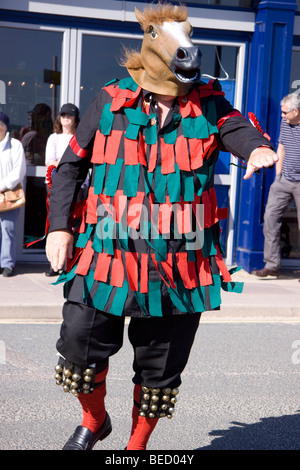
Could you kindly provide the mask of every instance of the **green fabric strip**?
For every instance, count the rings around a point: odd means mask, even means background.
[[[192,301],[193,307],[195,312],[203,312],[205,309],[205,291],[204,287],[198,286],[196,288],[192,289],[191,294]]]
[[[94,226],[95,225],[88,224],[86,229],[85,233],[80,233],[78,236],[75,246],[79,247],[80,248],[85,248],[86,245],[92,233]]]
[[[171,203],[180,202],[181,198],[181,183],[180,172],[179,167],[177,163],[175,163],[175,173],[171,173],[166,175],[167,177],[167,184],[169,199]]]
[[[137,291],[135,291],[134,294],[137,302],[144,313],[146,316],[147,311],[146,310],[146,298],[145,294],[143,294]]]
[[[125,171],[124,186],[123,191],[126,196],[131,197],[135,197],[137,194],[138,186],[140,171],[140,164],[136,164],[138,165],[125,165]]]
[[[212,230],[212,228],[205,228],[204,231],[204,242],[202,250],[203,254],[204,257],[215,256],[217,253],[217,251],[214,245],[213,235]]]
[[[74,267],[68,272],[64,272],[60,275],[56,281],[57,282],[52,283],[52,285],[57,285],[61,283],[66,283],[73,279],[74,278],[76,274],[75,273],[77,266],[77,262]]]
[[[114,118],[114,115],[110,110],[111,105],[112,104],[108,103],[104,105],[99,125],[99,129],[101,133],[105,135],[109,135],[111,130]]]
[[[99,220],[96,226],[95,233],[94,241],[93,242],[92,247],[95,252],[100,253],[103,251],[102,237],[101,232],[101,228],[102,222],[103,221]]]
[[[244,283],[242,282],[222,282],[221,284],[222,290],[227,291],[225,292],[242,293],[244,285]]]
[[[149,116],[149,120],[145,128],[145,141],[147,145],[152,145],[156,143],[157,141],[157,119],[156,114],[150,112]]]
[[[212,275],[213,280],[213,284],[209,286],[209,295],[211,308],[214,309],[220,306],[221,304],[221,295],[220,297],[221,281],[220,277],[217,273]]]
[[[122,89],[128,89],[134,92],[137,90],[138,86],[138,85],[131,77],[127,77],[122,79],[119,81],[119,88]]]
[[[194,175],[189,172],[182,171],[181,176],[182,174],[182,186],[183,198],[185,202],[189,202],[194,201]]]
[[[168,288],[168,292],[171,300],[174,305],[179,311],[189,313],[193,313],[193,307],[191,301],[189,297],[189,290],[185,289],[184,285],[182,281],[179,281],[175,284],[177,285],[177,289]]]
[[[165,132],[164,137],[164,142],[167,144],[175,144],[177,139],[177,130],[181,119],[181,115],[177,114],[174,114],[173,117],[172,123],[169,125]]]
[[[209,137],[209,133],[208,124],[204,114],[201,115],[195,118],[195,124],[194,122],[195,132],[195,137],[198,139],[204,139]]]
[[[155,181],[155,192],[154,190],[155,196],[155,202],[159,202],[161,203],[165,202],[166,188],[166,184],[167,180],[166,175],[162,174],[161,171],[161,166],[157,164],[156,168]]]
[[[146,168],[147,167],[143,167],[144,169],[144,173],[145,191],[146,195],[148,195],[151,190],[152,183],[153,179],[154,173],[149,173]]]
[[[112,305],[110,309],[110,313],[115,314],[113,315],[121,316],[123,311],[124,305],[128,295],[129,285],[129,283],[125,280],[124,279],[123,286],[121,287],[116,288],[116,291],[115,296],[113,300]]]
[[[195,118],[185,117],[187,118],[182,119],[182,125],[183,133],[184,137],[189,138],[196,138],[195,127]]]
[[[161,293],[161,282],[159,281],[149,281],[148,285],[149,293],[149,312],[151,316],[156,317],[162,317]]]
[[[205,161],[204,160],[202,167],[198,168],[200,169],[195,170],[196,175],[201,185],[197,192],[197,195],[200,197],[208,181],[209,177],[209,172],[208,163]]]
[[[101,220],[101,228],[103,247],[103,252],[112,255],[114,255],[114,240],[116,236],[116,224],[114,220],[110,217],[108,216]]]
[[[109,168],[103,191],[104,194],[110,196],[114,196],[116,192],[118,185],[121,172],[123,164],[123,160],[118,158],[115,164],[109,165]]]
[[[103,185],[106,172],[106,163],[102,163],[104,164],[95,164],[95,169],[94,188],[94,194],[101,194],[103,189]]]
[[[215,103],[213,100],[209,100],[207,104],[206,119],[207,119],[209,134],[211,134],[218,133],[218,129],[216,123],[217,119],[217,115]]]
[[[118,236],[118,240],[122,249],[126,251],[128,251],[128,233],[127,220],[125,221],[122,220],[119,224],[116,224],[117,232]]]
[[[100,282],[96,293],[93,299],[93,304],[96,309],[103,311],[108,300],[113,286]]]

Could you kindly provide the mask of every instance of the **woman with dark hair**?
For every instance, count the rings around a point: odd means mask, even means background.
[[[53,165],[57,166],[64,152],[68,145],[71,138],[75,132],[79,121],[79,111],[77,107],[70,103],[68,103],[63,105],[54,123],[53,129],[53,133],[49,136],[46,147],[45,163],[48,167],[49,165]]]

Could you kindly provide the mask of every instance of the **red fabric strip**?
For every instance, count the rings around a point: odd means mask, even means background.
[[[147,144],[145,142],[144,136],[140,134],[139,138],[138,157],[138,162],[144,166],[147,166],[146,153],[147,148]]]
[[[141,253],[141,259],[140,278],[140,292],[143,293],[148,293],[148,254],[144,253]]]
[[[80,257],[79,260],[76,270],[75,269],[76,274],[79,274],[84,276],[87,275],[94,253],[94,251],[92,247],[92,241],[88,240],[86,247],[84,248]]]
[[[203,154],[205,159],[208,159],[210,156],[218,146],[217,140],[215,136],[215,134],[211,134],[207,139],[203,139]]]
[[[222,275],[224,282],[231,282],[232,280],[232,279],[223,259],[222,256],[219,246],[216,246],[217,254],[215,257],[216,261]]]
[[[197,264],[197,268],[199,276],[200,285],[202,286],[211,285],[212,283],[212,277],[210,269],[209,260],[209,258],[204,258],[203,254],[201,250],[197,250],[199,251],[196,251]]]
[[[211,227],[212,225],[212,212],[210,196],[208,191],[203,191],[202,196],[202,203],[204,207],[204,227],[207,228]]]
[[[181,202],[176,204],[176,209],[177,223],[178,233],[181,234],[187,233],[191,232],[192,227],[191,226],[192,215],[191,212],[192,206],[188,203],[184,203],[181,197]]]
[[[149,161],[148,171],[151,172],[153,172],[156,166],[157,156],[157,143],[151,145]]]
[[[107,136],[105,152],[104,161],[107,163],[111,164],[115,164],[117,158],[123,131],[119,130],[111,130],[111,132],[109,136]]]
[[[124,266],[123,264],[121,251],[116,249],[114,252],[114,256],[112,264],[111,273],[111,285],[118,287],[122,287],[123,286],[124,276]]]
[[[218,222],[218,215],[217,198],[215,189],[214,187],[209,190],[209,194],[211,207],[211,219],[212,225]]]
[[[191,169],[194,170],[200,168],[203,164],[203,146],[202,139],[198,139],[192,138],[190,139],[189,140],[190,153],[191,163]]]
[[[88,193],[87,202],[86,219],[86,223],[88,223],[92,224],[97,223],[97,207],[98,195],[94,195],[94,187],[90,187]]]
[[[132,291],[138,291],[138,253],[130,252],[125,252],[126,271],[128,276],[129,286]]]
[[[190,165],[189,152],[187,140],[183,135],[179,135],[181,136],[178,136],[175,144],[175,148],[176,162],[178,165],[180,170],[186,171],[190,171],[191,169]]]
[[[69,144],[74,153],[78,156],[82,158],[84,158],[88,157],[91,153],[91,151],[90,150],[86,150],[80,147],[80,146],[77,141],[75,134],[74,134],[70,140]]]
[[[197,274],[196,272],[195,263],[191,261],[188,260],[188,253],[186,252],[185,252],[176,253],[177,266],[181,277],[185,287],[189,289],[195,288],[198,284]]]
[[[113,256],[106,253],[98,253],[97,263],[94,275],[94,279],[98,281],[105,282],[107,281],[108,274],[112,257]]]
[[[142,216],[143,203],[145,195],[144,192],[137,192],[136,196],[131,198],[130,201],[128,208],[127,219],[127,225],[132,228],[134,229],[138,229],[140,222],[141,214]]]
[[[83,248],[75,247],[75,252],[74,250],[73,259],[67,258],[66,269],[67,272],[70,272],[73,267],[76,263],[83,250]]]
[[[116,219],[116,223],[120,223],[121,220],[127,204],[127,196],[123,194],[123,190],[117,190],[113,201],[113,207],[115,211]]]
[[[99,130],[97,130],[95,136],[93,151],[92,155],[91,162],[96,164],[100,164],[104,163],[104,154],[106,139],[107,136],[103,135]]]
[[[124,157],[125,165],[137,165],[138,163],[138,142],[135,140],[127,139],[125,136],[124,141]]]
[[[172,144],[167,144],[165,143],[163,138],[161,138],[161,170],[162,174],[167,174],[176,172],[175,171],[175,160],[174,145]]]

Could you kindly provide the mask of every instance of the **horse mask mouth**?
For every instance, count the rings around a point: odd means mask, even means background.
[[[175,56],[170,66],[170,68],[175,76],[177,80],[185,84],[191,84],[195,83],[199,81],[201,76],[200,68],[201,64],[201,57],[202,55],[199,48],[196,46],[192,46],[190,47],[179,47],[176,52]]]

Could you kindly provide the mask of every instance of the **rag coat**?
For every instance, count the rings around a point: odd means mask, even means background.
[[[226,100],[218,81],[199,82],[187,95],[175,98],[164,124],[160,126],[156,102],[151,94],[137,85],[131,77],[107,83],[98,94],[80,123],[54,175],[50,198],[49,231],[67,229],[74,231],[75,246],[74,255],[57,282],[65,282],[65,295],[69,301],[85,304],[116,316],[154,317],[201,312],[220,308],[222,288],[228,291],[241,291],[241,284],[233,282],[223,260],[220,236],[219,220],[227,216],[226,209],[218,209],[214,182],[214,170],[220,148],[246,161],[254,149],[263,145],[270,146],[269,141],[263,136]],[[92,165],[92,177],[86,204],[76,204],[76,196]]]

